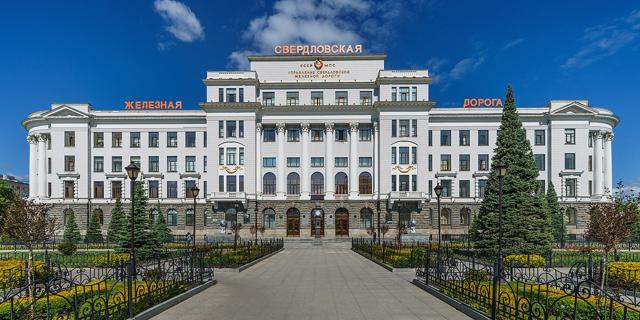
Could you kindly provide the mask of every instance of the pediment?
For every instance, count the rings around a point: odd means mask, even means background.
[[[551,112],[553,114],[592,114],[597,113],[592,109],[594,108],[579,102],[575,101],[573,102],[568,104],[564,106],[558,108]]]
[[[43,114],[43,117],[48,118],[52,117],[59,118],[87,118],[90,116],[89,115],[81,111],[75,109],[71,107],[64,105],[63,105],[59,107],[47,112],[48,113]]]

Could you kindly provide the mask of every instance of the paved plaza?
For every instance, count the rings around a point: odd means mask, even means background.
[[[469,319],[465,315],[408,282],[413,278],[413,272],[392,273],[353,252],[344,245],[336,244],[326,244],[322,246],[289,247],[272,257],[240,273],[230,272],[216,272],[218,284],[166,311],[154,318],[160,320],[231,319],[383,319],[387,320],[422,319]]]

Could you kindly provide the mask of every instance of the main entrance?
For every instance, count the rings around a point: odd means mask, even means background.
[[[335,235],[338,236],[348,236],[349,234],[349,214],[347,210],[343,208],[339,208],[335,213]]]
[[[287,212],[287,236],[300,236],[300,213],[298,209],[296,208],[290,208]]]
[[[311,215],[311,236],[314,237],[320,237],[324,236],[324,211],[321,209],[317,208],[312,210]]]

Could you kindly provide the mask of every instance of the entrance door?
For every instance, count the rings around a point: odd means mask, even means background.
[[[287,236],[300,236],[300,215],[299,210],[295,208],[292,208],[287,211]]]
[[[324,236],[324,213],[322,209],[313,209],[311,215],[311,236],[314,237],[320,237]]]
[[[338,209],[335,214],[335,235],[338,236],[348,236],[349,234],[349,216],[348,212],[344,209]]]

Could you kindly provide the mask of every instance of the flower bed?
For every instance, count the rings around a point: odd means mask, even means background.
[[[542,256],[535,254],[529,254],[531,255],[523,254],[514,254],[504,257],[504,263],[515,267],[533,267],[537,268],[542,266],[546,264],[545,260]]]

